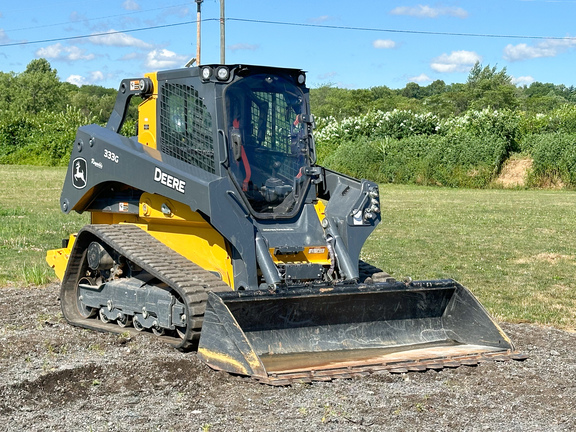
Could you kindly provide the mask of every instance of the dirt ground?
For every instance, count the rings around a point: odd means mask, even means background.
[[[0,431],[156,431],[349,431],[414,431],[576,431],[576,334],[527,324],[502,324],[521,352],[530,355],[529,360],[482,363],[478,366],[394,375],[386,372],[355,379],[280,387],[265,386],[254,381],[211,370],[200,362],[194,353],[181,353],[148,336],[134,336],[103,334],[72,327],[65,322],[60,313],[57,285],[44,288],[0,288]]]
[[[506,161],[496,182],[506,188],[512,188],[525,185],[527,173],[531,168],[533,163],[532,159],[528,158],[524,158],[520,159],[510,159]]]

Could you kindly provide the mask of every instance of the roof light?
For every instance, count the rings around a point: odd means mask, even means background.
[[[209,67],[203,67],[201,70],[201,76],[203,80],[209,80],[212,75],[212,69]]]
[[[305,83],[306,79],[306,77],[304,73],[300,73],[297,79],[299,85],[303,85]]]
[[[227,81],[230,75],[229,70],[225,67],[219,67],[216,72],[217,79],[221,81]]]

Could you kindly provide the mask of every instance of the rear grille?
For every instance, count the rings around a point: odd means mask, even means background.
[[[215,173],[213,132],[211,115],[196,91],[193,87],[182,84],[166,83],[162,88],[160,103],[160,148],[161,152],[187,163],[198,167],[211,173]]]

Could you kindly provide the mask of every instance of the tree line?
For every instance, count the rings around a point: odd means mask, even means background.
[[[567,104],[576,104],[576,87],[546,83],[534,82],[529,85],[517,86],[512,83],[512,77],[507,74],[506,68],[498,70],[496,66],[483,66],[477,62],[471,70],[466,83],[447,84],[441,80],[437,80],[426,86],[411,82],[401,89],[394,89],[384,86],[353,90],[340,88],[327,84],[311,90],[311,103],[314,114],[322,118],[332,117],[338,120],[354,116],[362,115],[370,111],[410,110],[419,113],[429,112],[445,118],[460,115],[470,110],[480,111],[484,109],[499,110],[518,110],[530,113],[547,113]]]
[[[77,86],[59,79],[57,72],[45,58],[33,59],[22,73],[0,72],[0,163],[9,164],[54,165],[67,165],[70,152],[77,128],[82,125],[92,123],[105,124],[114,106],[117,90],[94,85]],[[137,113],[136,101],[131,106],[128,113],[128,119],[135,121]]]
[[[312,110],[317,119],[316,138],[320,163],[356,176],[383,181],[479,187],[488,187],[510,155],[520,153],[534,158],[533,186],[545,182],[547,177],[559,178],[564,184],[576,186],[576,87],[535,82],[527,86],[515,86],[506,70],[475,63],[465,83],[448,84],[438,79],[425,87],[413,82],[398,90],[383,86],[354,90],[325,85],[310,90]],[[114,106],[117,90],[94,85],[77,86],[60,80],[56,71],[46,59],[34,59],[22,73],[0,72],[0,164],[67,165],[77,127],[91,123],[105,124]],[[128,117],[135,121],[138,101],[134,100]],[[131,125],[123,129],[130,133],[135,129]],[[547,157],[553,147],[556,157]]]
[[[11,72],[0,72],[0,112],[24,113],[34,115],[43,111],[62,112],[68,107],[76,108],[83,114],[90,117],[95,117],[97,121],[102,123],[106,121],[114,105],[116,94],[116,90],[94,85],[84,85],[80,87],[70,83],[60,80],[57,74],[57,70],[52,68],[49,62],[42,58],[31,61],[23,72],[18,74]]]

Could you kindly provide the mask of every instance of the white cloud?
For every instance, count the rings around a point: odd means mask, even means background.
[[[385,39],[378,39],[373,41],[373,47],[377,49],[391,49],[396,47],[396,42],[388,39],[384,40]]]
[[[99,71],[92,71],[90,75],[90,81],[94,83],[95,82],[102,81],[104,80],[104,76],[103,72]]]
[[[445,15],[460,18],[468,18],[468,12],[461,8],[457,7],[432,7],[425,5],[419,5],[414,7],[402,6],[404,7],[397,7],[389,13],[393,15],[404,15],[422,18],[436,18]]]
[[[533,46],[528,45],[524,43],[516,45],[508,44],[504,50],[504,59],[511,61],[519,61],[536,58],[549,57],[554,57],[564,52],[572,47],[576,47],[576,38],[569,38],[567,39],[550,39],[542,41]]]
[[[534,82],[535,82],[535,79],[531,76],[522,76],[520,77],[512,77],[512,83],[516,85],[529,85]]]
[[[69,83],[73,84],[79,87],[86,84],[87,82],[86,78],[80,75],[70,75],[65,81]]]
[[[12,42],[12,39],[10,39],[4,30],[5,29],[0,29],[0,43],[8,43]]]
[[[476,62],[481,62],[482,57],[473,51],[468,51],[462,50],[460,51],[454,51],[450,54],[444,54],[432,60],[430,67],[434,70],[441,73],[462,72],[468,72]]]
[[[145,49],[149,49],[153,46],[141,40],[121,32],[117,32],[112,29],[107,34],[91,36],[89,39],[93,44],[100,45],[122,47],[133,47]]]
[[[89,84],[93,84],[97,82],[104,81],[105,77],[102,71],[94,71],[90,73],[90,77],[89,79],[81,75],[74,74],[69,76],[65,81],[80,87],[80,86]]]
[[[134,0],[127,0],[123,2],[122,7],[126,10],[130,10],[134,11],[136,10],[140,10],[140,5]]]
[[[179,55],[173,52],[166,49],[155,49],[147,54],[146,66],[152,69],[160,70],[169,68],[180,67],[184,65],[188,59],[187,57]]]
[[[409,78],[409,82],[420,83],[431,82],[432,80],[431,78],[426,75],[427,74],[421,73],[423,74]]]
[[[256,51],[260,47],[259,45],[243,43],[237,43],[239,44],[228,45],[228,49],[233,52],[241,50],[254,51]]]
[[[95,54],[86,54],[86,50],[82,50],[76,46],[64,46],[59,43],[38,49],[35,53],[37,57],[42,57],[48,59],[52,59],[64,61],[91,60],[95,58]]]

